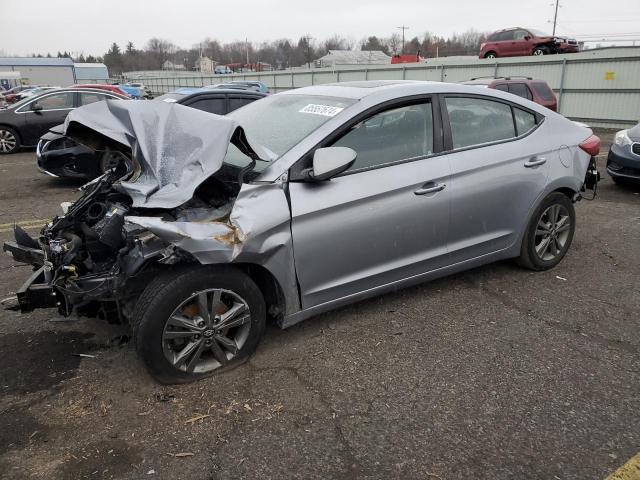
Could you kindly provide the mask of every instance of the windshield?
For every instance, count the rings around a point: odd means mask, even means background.
[[[169,93],[165,94],[155,98],[154,101],[163,101],[169,103],[174,103],[180,100],[185,97],[186,97],[186,95],[177,93]]]
[[[262,158],[268,161],[275,160],[322,125],[347,107],[353,104],[357,100],[334,97],[287,94],[270,96],[249,104],[226,115],[236,120],[243,128],[251,142],[257,143],[264,148],[271,158]],[[230,145],[224,163],[240,166],[246,166],[251,160],[234,146]],[[267,162],[260,162],[254,169],[259,171],[267,167]]]
[[[546,37],[550,36],[549,34],[539,30],[535,29],[529,29],[530,32],[539,37]]]

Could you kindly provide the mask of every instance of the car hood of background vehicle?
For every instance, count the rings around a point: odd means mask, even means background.
[[[121,181],[116,187],[131,196],[134,207],[153,208],[175,208],[190,200],[199,185],[221,168],[230,141],[251,158],[258,159],[257,148],[253,148],[238,123],[232,119],[176,104],[142,101],[109,101],[98,102],[76,109],[69,113],[64,126],[64,134],[71,138],[96,150],[103,150],[115,141],[127,147],[140,167],[140,175],[130,181]]]
[[[628,135],[630,139],[637,141],[640,140],[640,123],[635,126],[631,128],[627,131],[627,135]]]

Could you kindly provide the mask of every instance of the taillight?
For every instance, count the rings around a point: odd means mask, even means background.
[[[484,47],[486,46],[486,43],[481,43],[480,48],[481,50],[485,48]]]
[[[592,135],[584,141],[579,145],[580,148],[591,156],[598,156],[600,149],[601,141],[599,137],[595,135]]]

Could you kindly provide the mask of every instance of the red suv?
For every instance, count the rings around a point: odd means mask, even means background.
[[[570,39],[549,35],[543,32],[532,29],[527,29],[516,27],[495,32],[488,37],[486,42],[481,44],[479,58],[489,58],[552,54],[559,53],[574,53],[579,51],[579,45],[575,39]]]
[[[535,80],[530,77],[513,77],[478,77],[462,83],[466,85],[473,85],[501,90],[530,100],[546,107],[557,112],[557,100],[553,91],[547,83],[543,80]]]

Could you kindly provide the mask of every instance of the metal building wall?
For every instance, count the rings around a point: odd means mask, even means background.
[[[0,71],[13,71],[20,72],[22,81],[29,84],[36,85],[44,85],[64,87],[75,83],[73,66],[8,66],[0,65]]]
[[[226,75],[209,75],[193,74],[177,76],[145,77],[144,72],[136,72],[128,78],[141,81],[154,92],[163,93],[184,86],[202,86],[234,80],[256,80],[265,83],[273,92],[326,83],[365,80],[398,79],[458,82],[481,76],[525,76],[546,80],[558,96],[560,113],[570,118],[583,121],[594,127],[622,128],[637,123],[640,118],[640,47],[618,47],[587,51],[576,54],[504,58],[488,60],[472,58],[442,59],[429,59],[427,63],[396,65],[346,66],[329,69],[295,69],[287,71],[266,72]]]

